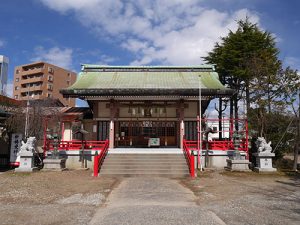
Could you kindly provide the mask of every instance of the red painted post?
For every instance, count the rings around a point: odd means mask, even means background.
[[[246,136],[246,159],[249,160],[249,146],[248,146],[249,144],[248,141],[249,143],[248,139],[249,139],[248,135],[249,137],[248,128],[248,122],[246,118],[245,122]]]
[[[192,178],[196,177],[195,176],[195,172],[194,159],[194,155],[193,152],[190,156],[190,173]]]
[[[99,157],[96,151],[96,155],[94,157],[94,177],[98,177],[99,169]]]

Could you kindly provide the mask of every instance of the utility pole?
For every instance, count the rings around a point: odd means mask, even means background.
[[[202,126],[201,122],[202,122],[202,90],[201,92],[202,84],[202,78],[200,74],[199,77],[199,117],[197,118],[198,122],[198,150],[197,159],[198,169],[200,165],[200,171],[203,171],[202,158]]]

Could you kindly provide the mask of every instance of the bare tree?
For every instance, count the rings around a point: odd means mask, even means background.
[[[28,138],[30,136],[35,136],[39,140],[43,139],[43,134],[46,121],[54,126],[58,126],[60,123],[62,118],[62,114],[60,108],[56,104],[54,100],[50,99],[46,99],[44,100],[35,100],[29,101],[29,104],[23,104],[17,107],[12,108],[10,111],[11,115],[6,121],[6,128],[9,133],[26,133]]]

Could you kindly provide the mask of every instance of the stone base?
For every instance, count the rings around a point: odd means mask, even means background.
[[[277,169],[275,168],[262,168],[256,167],[252,170],[255,172],[262,173],[270,173],[277,172]]]
[[[266,153],[262,152],[264,153],[254,153],[253,156],[255,156],[256,160],[256,167],[254,169],[255,172],[276,172],[277,170],[277,169],[272,167],[272,158],[276,156],[275,155],[274,153]]]
[[[39,170],[37,167],[30,168],[18,167],[19,168],[15,168],[15,172],[26,172],[24,173],[29,172],[35,172]]]
[[[43,161],[44,165],[43,170],[60,171],[66,170],[66,159],[53,159],[47,158],[49,159],[44,159]]]
[[[15,169],[15,172],[31,172],[36,171],[39,169],[35,167],[34,166],[34,159],[33,161],[34,156],[32,152],[30,151],[21,151],[23,152],[19,152],[20,158],[20,162],[19,167]]]
[[[245,172],[248,171],[252,171],[249,168],[249,164],[250,164],[249,160],[242,160],[244,159],[240,160],[228,159],[226,160],[227,164],[227,167],[226,165],[225,170],[232,171],[241,171]]]

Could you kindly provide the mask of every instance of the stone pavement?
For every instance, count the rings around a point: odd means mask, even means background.
[[[200,207],[195,204],[195,195],[188,189],[179,184],[178,181],[166,178],[154,177],[132,177],[130,178],[125,178],[117,188],[110,194],[106,207],[102,207],[98,209],[90,223],[92,225],[123,225],[127,224],[134,225],[144,225],[153,224],[157,225],[168,224],[176,224],[180,225],[185,224],[207,224],[205,225],[225,224],[218,216],[211,211],[201,209]]]

